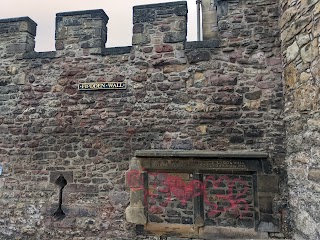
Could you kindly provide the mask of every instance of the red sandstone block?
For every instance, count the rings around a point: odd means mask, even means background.
[[[173,51],[173,47],[170,45],[164,44],[166,45],[161,45],[155,46],[155,51],[158,53],[167,52],[171,52]]]

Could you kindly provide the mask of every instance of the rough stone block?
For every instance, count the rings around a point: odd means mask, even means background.
[[[165,33],[163,41],[165,43],[172,43],[185,42],[186,40],[186,31],[180,31],[178,32],[169,32]]]
[[[129,222],[137,224],[141,224],[143,225],[147,223],[147,219],[145,215],[145,211],[144,207],[136,207],[128,206],[130,207],[126,208],[125,215],[126,213],[126,220]]]
[[[67,184],[65,188],[65,192],[74,193],[97,193],[99,190],[97,185],[81,184]]]
[[[318,43],[318,39],[316,38],[314,38],[313,41],[312,41],[305,46],[301,48],[301,57],[303,61],[303,62],[307,63],[311,62],[318,56],[319,50]]]
[[[140,9],[136,7],[134,7],[133,10],[133,22],[134,24],[139,23],[151,23],[155,21],[156,19],[156,13],[155,9]]]
[[[215,73],[210,71],[211,72],[207,72],[205,75],[208,80],[208,84],[214,86],[233,86],[237,84],[237,76],[231,75],[225,75],[215,74]]]
[[[278,176],[276,175],[257,175],[257,191],[259,192],[263,192],[278,193],[279,189],[279,183]]]
[[[268,193],[258,193],[258,197],[260,213],[265,213],[272,214],[273,212],[272,206],[273,200],[273,195]]]
[[[276,225],[272,222],[269,222],[261,221],[258,226],[258,231],[263,232],[274,232],[272,233],[280,232],[280,227]]]
[[[220,92],[218,93],[214,93],[213,96],[213,102],[217,104],[228,105],[238,105],[242,104],[243,100],[243,99],[242,95],[235,93]]]
[[[132,38],[132,44],[135,45],[143,45],[147,44],[151,42],[150,36],[146,34],[138,33],[136,34],[134,34]]]
[[[163,44],[165,45],[161,45],[155,46],[155,51],[158,53],[167,52],[171,52],[173,51],[173,47],[171,45]]]
[[[320,169],[318,168],[311,168],[309,171],[308,175],[308,179],[312,181],[317,182],[319,183],[320,181]]]
[[[207,51],[196,50],[192,51],[188,53],[187,52],[187,56],[189,63],[195,63],[203,61],[209,61],[210,59],[210,53]]]
[[[134,23],[133,30],[133,34],[142,33],[144,32],[144,24],[140,23],[136,23],[135,25]]]

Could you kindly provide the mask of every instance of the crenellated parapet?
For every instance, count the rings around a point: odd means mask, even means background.
[[[176,2],[155,4],[136,6],[133,9],[133,25],[132,46],[139,46],[144,53],[150,53],[154,59],[162,53],[166,53],[184,49],[187,33],[187,3],[184,1]],[[56,13],[55,42],[55,48],[59,55],[69,54],[71,50],[73,55],[84,55],[97,54],[101,55],[110,54],[121,54],[130,52],[131,47],[119,47],[111,49],[105,49],[105,45],[107,41],[107,25],[109,18],[102,9],[67,12]],[[7,34],[0,40],[6,48],[5,52],[12,54],[15,53],[32,53],[27,56],[35,57],[39,55],[34,53],[35,40],[37,23],[27,17],[22,18],[16,18],[0,20],[0,34]]]

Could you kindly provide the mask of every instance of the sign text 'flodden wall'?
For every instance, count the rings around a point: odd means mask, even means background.
[[[109,90],[122,89],[126,89],[126,84],[123,82],[100,82],[94,83],[94,82],[92,83],[79,83],[78,86],[78,90]]]

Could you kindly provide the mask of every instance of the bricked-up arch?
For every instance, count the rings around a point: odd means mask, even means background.
[[[164,151],[150,150],[148,151],[137,151],[130,163],[130,168],[126,175],[126,183],[130,191],[130,205],[126,210],[127,220],[138,225],[144,225],[145,234],[168,235],[209,239],[220,238],[267,238],[269,232],[280,232],[281,226],[281,215],[273,209],[273,200],[279,192],[277,175],[267,173],[268,165],[268,154],[261,152],[234,151],[228,152],[186,151]]]

